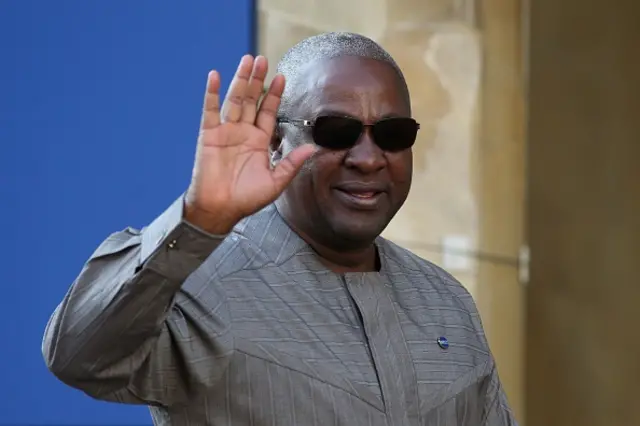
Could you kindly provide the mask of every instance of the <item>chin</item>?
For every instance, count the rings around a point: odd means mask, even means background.
[[[332,224],[333,232],[336,236],[347,244],[354,247],[362,247],[371,244],[382,232],[386,227],[386,223],[382,224],[378,223],[363,223],[363,221],[340,221],[342,222]]]

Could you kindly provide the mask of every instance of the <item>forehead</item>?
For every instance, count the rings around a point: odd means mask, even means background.
[[[300,89],[304,97],[303,108],[314,114],[329,110],[366,118],[378,116],[401,115],[409,115],[409,106],[401,88],[400,79],[394,68],[385,62],[373,59],[353,56],[342,56],[337,58],[317,60],[308,65],[302,74]]]

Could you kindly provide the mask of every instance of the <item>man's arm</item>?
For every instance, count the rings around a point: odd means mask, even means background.
[[[495,365],[494,365],[486,392],[486,404],[485,406],[483,426],[517,426],[517,423],[508,403],[507,399],[501,384]]]
[[[482,407],[482,416],[479,425],[484,426],[516,426],[518,425],[511,410],[498,374],[495,360],[493,357],[485,332],[480,314],[471,294],[460,282],[444,269],[434,266],[434,270],[438,273],[443,281],[461,303],[469,315],[470,326],[474,328],[481,343],[490,357],[487,366],[483,366],[483,386],[480,387],[479,395],[480,401],[479,408]],[[488,375],[484,369],[488,368]]]
[[[50,319],[45,332],[42,349],[47,366],[60,380],[96,398],[130,403],[169,404],[173,398],[183,399],[187,393],[187,380],[176,364],[175,334],[195,334],[194,325],[188,322],[174,309],[173,302],[184,281],[193,273],[223,240],[224,236],[212,236],[183,221],[183,200],[181,196],[175,203],[142,232],[127,230],[112,234],[94,252]],[[193,348],[197,352],[198,341],[194,341]]]

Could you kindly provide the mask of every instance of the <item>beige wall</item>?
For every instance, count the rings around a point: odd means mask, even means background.
[[[640,276],[638,272],[640,259],[640,154],[640,2],[632,0],[619,0],[608,4],[591,0],[538,0],[531,2],[529,163],[530,175],[530,210],[529,231],[532,255],[531,276],[528,298],[527,364],[528,368],[527,407],[528,426],[640,426]]]
[[[296,0],[262,0],[259,4],[260,52],[275,63],[290,46],[302,39],[320,32],[346,30],[367,35],[382,44],[395,58],[405,73],[411,91],[414,115],[423,126],[415,151],[414,185],[408,201],[385,233],[387,237],[451,270],[473,294],[480,308],[506,390],[518,416],[523,418],[523,287],[519,284],[517,267],[509,263],[516,259],[522,242],[524,187],[523,90],[521,67],[521,12],[518,0],[486,0],[480,3],[469,0],[308,0],[302,3]],[[441,253],[443,240],[449,236],[462,237],[468,241],[468,250],[493,253],[509,260],[504,264],[488,260],[478,261],[472,256],[462,256],[468,264],[452,269]]]

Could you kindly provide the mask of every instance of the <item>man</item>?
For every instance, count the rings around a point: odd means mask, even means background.
[[[405,201],[411,184],[413,145],[419,125],[412,119],[407,85],[394,60],[375,42],[356,34],[332,33],[312,37],[293,47],[284,57],[266,95],[259,104],[268,64],[264,57],[243,57],[221,109],[218,97],[220,82],[217,72],[210,72],[191,183],[184,195],[142,231],[128,229],[111,235],[99,246],[51,318],[44,336],[43,351],[48,367],[62,381],[100,400],[149,405],[156,425],[439,425],[514,425],[474,303],[462,286],[443,270],[378,236]]]

